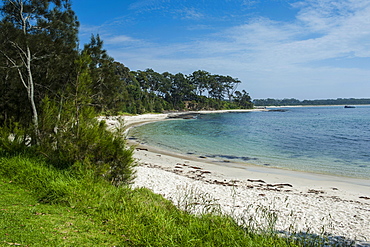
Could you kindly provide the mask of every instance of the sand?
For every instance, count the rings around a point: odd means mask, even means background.
[[[201,158],[178,154],[141,144],[134,140],[128,140],[128,143],[136,148],[134,155],[139,164],[136,169],[138,175],[132,187],[145,187],[165,197],[182,209],[195,213],[199,213],[216,209],[235,218],[239,223],[265,229],[273,223],[275,230],[288,233],[305,232],[316,234],[327,234],[342,240],[347,239],[356,241],[357,246],[370,246],[370,180],[364,180],[293,171],[256,166],[251,164],[236,163],[232,161],[222,162],[208,158]],[[124,117],[126,126],[132,127],[136,125],[156,121],[162,121],[168,118],[168,114],[143,114],[145,115]],[[117,118],[107,118],[107,122],[111,127],[116,126]]]

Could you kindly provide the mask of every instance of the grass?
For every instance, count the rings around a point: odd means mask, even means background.
[[[69,207],[59,205],[41,204],[34,197],[30,195],[30,191],[16,185],[7,180],[0,180],[0,223],[0,246],[18,245],[21,246],[94,246],[94,244],[108,243],[113,239],[95,226],[93,219],[88,217]]]
[[[0,162],[0,246],[18,245],[23,246],[300,246],[299,244],[285,238],[279,238],[273,233],[261,234],[239,227],[230,217],[214,214],[204,214],[196,216],[178,209],[170,202],[146,189],[131,189],[127,187],[114,187],[102,179],[98,179],[86,172],[78,172],[74,170],[62,171],[49,166],[44,161],[20,157],[1,157]]]

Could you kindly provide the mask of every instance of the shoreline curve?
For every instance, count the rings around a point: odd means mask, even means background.
[[[176,199],[188,186],[195,186],[202,193],[209,194],[219,202],[224,212],[228,213],[248,215],[245,210],[257,205],[267,207],[278,215],[277,228],[282,231],[287,231],[293,224],[296,231],[306,231],[310,228],[313,233],[320,234],[323,228],[327,227],[326,232],[335,236],[343,236],[353,240],[370,241],[370,230],[366,226],[370,225],[370,180],[347,178],[268,167],[262,167],[252,164],[246,165],[235,162],[222,163],[216,162],[210,158],[204,159],[175,153],[139,143],[135,140],[127,140],[128,145],[135,147],[134,158],[138,161],[137,174],[133,187],[146,187],[172,201],[175,205],[179,203]],[[122,116],[128,131],[133,127],[144,124],[168,119],[169,113],[165,114],[146,114],[135,116]],[[106,118],[107,126],[115,126],[117,122],[116,117]],[[220,113],[228,111],[203,111],[191,113]],[[229,205],[232,200],[237,205]]]

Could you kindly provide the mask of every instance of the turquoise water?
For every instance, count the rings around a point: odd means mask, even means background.
[[[342,176],[370,179],[370,106],[357,106],[356,108],[346,109],[341,106],[331,107],[308,107],[286,108],[284,112],[268,112],[226,113],[201,115],[198,119],[186,120],[175,120],[151,123],[137,127],[130,131],[130,136],[148,144],[180,153],[216,158],[222,161],[226,160],[249,163],[258,165]]]

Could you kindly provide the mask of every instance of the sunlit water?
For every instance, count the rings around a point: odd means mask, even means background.
[[[152,123],[137,127],[130,131],[130,136],[148,144],[180,153],[216,158],[222,161],[226,160],[250,163],[263,166],[277,167],[294,170],[305,171],[351,177],[370,179],[370,106],[359,106],[355,108],[345,109],[342,105],[333,107],[308,107],[286,108],[286,112],[260,112],[211,114],[201,115],[198,119],[165,121]]]

